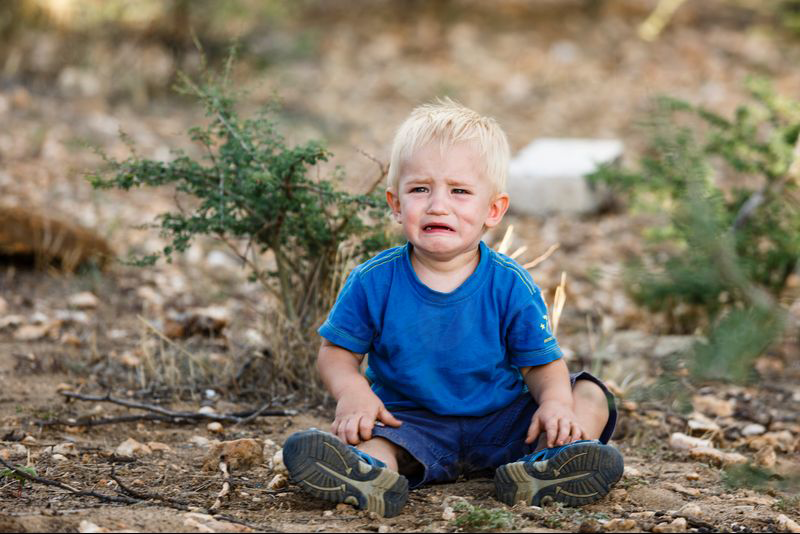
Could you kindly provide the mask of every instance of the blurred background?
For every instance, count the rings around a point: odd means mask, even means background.
[[[364,152],[386,163],[394,130],[415,105],[447,95],[482,113],[496,117],[507,132],[514,154],[537,137],[572,137],[622,140],[624,163],[631,164],[646,152],[646,132],[641,128],[655,96],[670,95],[729,116],[746,98],[745,79],[756,74],[768,80],[780,95],[800,95],[800,2],[794,0],[328,0],[269,1],[265,0],[11,0],[0,5],[0,203],[49,213],[97,232],[120,255],[158,250],[164,242],[147,224],[174,204],[171,190],[94,191],[84,177],[103,163],[95,148],[116,159],[128,158],[131,144],[142,157],[168,162],[177,148],[197,157],[201,150],[184,135],[188,127],[208,121],[195,101],[172,90],[179,72],[198,78],[206,67],[221,72],[234,44],[238,51],[231,75],[243,117],[276,100],[278,126],[291,143],[322,139],[334,154],[321,173],[340,165],[347,173],[346,188],[359,193],[375,180],[378,167]],[[528,247],[518,260],[532,261],[557,243],[559,249],[531,272],[550,302],[563,272],[569,274],[560,336],[571,357],[621,383],[652,374],[641,354],[683,348],[709,324],[688,305],[644,313],[623,288],[624,264],[642,251],[642,215],[617,204],[599,213],[537,217],[511,214],[507,221],[515,226],[509,250]],[[130,284],[153,286],[160,296],[132,306],[155,306],[161,319],[166,310],[256,295],[246,283],[221,280],[228,271],[242,278],[234,260],[199,242],[174,264],[139,273],[145,279]],[[487,239],[497,244],[505,233],[505,226]],[[266,305],[250,302],[253,318]],[[636,364],[615,357],[628,350]],[[241,302],[232,302],[227,312],[242,310]],[[218,285],[196,282],[205,275]]]

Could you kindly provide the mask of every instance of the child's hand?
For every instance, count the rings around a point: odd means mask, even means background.
[[[552,400],[543,402],[534,414],[527,435],[525,442],[529,444],[534,442],[539,436],[541,432],[545,432],[547,439],[547,447],[560,446],[583,438],[585,433],[578,423],[572,409],[567,405],[561,402]]]
[[[399,427],[403,423],[395,418],[385,407],[381,400],[368,388],[364,390],[358,390],[341,396],[338,402],[335,417],[331,427],[332,433],[338,436],[343,442],[355,445],[372,438],[372,430],[377,419],[388,426]]]

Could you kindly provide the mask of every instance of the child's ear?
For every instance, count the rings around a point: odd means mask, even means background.
[[[392,187],[391,187],[386,190],[386,199],[389,206],[392,212],[393,217],[397,222],[401,222],[400,219],[400,201],[399,196],[394,191]]]
[[[499,224],[509,207],[509,195],[506,193],[501,193],[496,195],[490,204],[490,208],[489,213],[485,222],[485,227],[490,228]]]

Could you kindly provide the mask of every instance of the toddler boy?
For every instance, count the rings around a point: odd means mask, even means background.
[[[293,482],[317,498],[350,504],[389,517],[400,513],[411,487],[455,480],[459,475],[493,470],[497,499],[510,505],[523,501],[536,506],[552,500],[578,506],[602,498],[623,474],[622,456],[607,443],[617,420],[613,397],[599,380],[585,372],[570,375],[548,321],[545,303],[527,271],[513,260],[488,248],[480,239],[486,230],[499,224],[509,206],[509,197],[504,191],[509,155],[508,141],[497,123],[449,100],[417,107],[399,129],[393,144],[386,197],[395,219],[401,225],[408,244],[383,252],[352,270],[319,334],[324,338],[318,357],[318,368],[324,383],[338,403],[330,434],[313,429],[291,435],[284,446],[284,460]],[[358,373],[363,354],[370,354],[365,377]]]

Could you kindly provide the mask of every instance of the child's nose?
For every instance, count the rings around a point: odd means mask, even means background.
[[[427,212],[430,214],[440,215],[449,213],[446,195],[439,192],[435,192],[430,195],[428,207]]]

